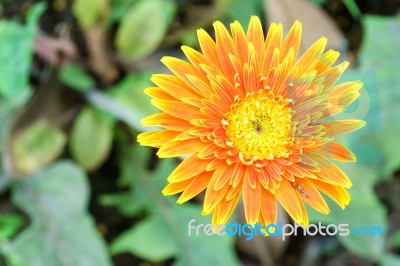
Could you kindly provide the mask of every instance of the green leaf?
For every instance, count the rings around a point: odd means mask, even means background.
[[[166,0],[140,0],[139,2],[135,3],[125,15],[122,20],[116,36],[115,43],[119,51],[133,59],[137,60],[145,57],[155,51],[163,39],[168,29],[176,10],[176,6],[172,1]]]
[[[46,120],[37,120],[26,128],[19,132],[17,136],[12,139],[12,154],[14,158],[15,165],[18,171],[24,173],[31,173],[51,162],[60,155],[66,142],[66,137],[63,132]]]
[[[150,74],[146,73],[138,73],[140,74],[130,75],[108,90],[107,94],[97,91],[91,91],[86,94],[87,99],[91,104],[115,117],[116,118],[126,123],[133,128],[139,131],[152,130],[148,127],[144,128],[141,124],[141,120],[145,117],[158,112],[156,108],[150,103],[150,98],[142,92],[145,88],[151,85],[150,78]]]
[[[237,0],[233,0],[230,5],[227,11],[227,13],[232,19],[237,20],[238,20],[245,30],[247,29],[250,19],[251,15],[257,15],[261,17],[263,16],[264,12],[263,13],[264,8],[263,7],[264,1],[262,0],[251,0],[245,1]]]
[[[31,219],[31,225],[9,244],[6,255],[11,256],[13,260],[30,266],[73,266],[77,265],[94,266],[107,266],[112,264],[108,258],[105,245],[99,236],[92,219],[87,212],[88,200],[89,200],[88,181],[82,169],[69,162],[59,162],[49,168],[28,177],[14,187],[12,196],[15,204],[28,214]]]
[[[379,261],[379,265],[382,266],[389,266],[400,265],[400,256],[390,253],[385,253],[384,255],[383,253],[381,260]]]
[[[108,0],[74,0],[72,10],[79,23],[84,29],[88,29],[106,17],[109,9]]]
[[[133,75],[129,75],[115,86],[111,88],[108,92],[110,95],[122,105],[132,109],[132,113],[133,112],[143,118],[150,115],[157,113],[158,109],[153,106],[150,102],[150,98],[145,94],[143,92],[145,88],[151,86],[150,78],[152,74],[146,73],[140,73]]]
[[[362,13],[359,8],[355,0],[344,0],[343,2],[346,7],[352,16],[356,19],[360,19],[362,17]]]
[[[1,242],[8,239],[14,235],[18,229],[22,226],[23,222],[23,220],[21,216],[13,214],[7,214],[5,215],[1,215],[0,220],[0,242]]]
[[[91,107],[85,107],[74,121],[71,134],[70,148],[73,158],[83,166],[86,170],[93,170],[99,167],[107,158],[112,145],[113,135],[113,131],[115,123],[114,119],[103,112]]]
[[[1,94],[8,98],[12,98],[28,90],[29,88],[29,76],[33,50],[33,42],[36,32],[36,25],[39,17],[43,12],[46,6],[42,3],[34,6],[29,12],[27,20],[29,24],[25,25],[22,25],[14,21],[0,20],[0,94]]]
[[[370,70],[373,78],[376,78],[376,86],[366,86],[371,105],[369,112],[369,117],[364,140],[375,145],[382,161],[378,162],[383,164],[382,175],[386,176],[390,176],[396,169],[400,169],[400,154],[398,151],[398,132],[400,132],[400,104],[400,76],[398,72],[398,63],[400,60],[400,54],[397,49],[400,45],[399,31],[400,32],[400,17],[388,17],[366,16],[363,20],[363,27],[365,31],[364,40],[362,44],[362,54],[360,60],[362,70]],[[373,155],[371,152],[366,155]]]
[[[87,91],[94,88],[95,84],[95,82],[93,79],[80,65],[76,64],[70,64],[61,68],[58,74],[59,79],[66,85],[79,91]]]
[[[170,240],[174,238],[170,231],[164,230],[165,226],[162,221],[153,216],[142,221],[130,229],[121,234],[111,247],[111,251],[116,254],[121,253],[128,252],[135,254],[144,259],[152,261],[159,261],[164,260],[167,258],[172,258],[178,251],[176,245],[170,243]]]
[[[326,0],[308,0],[311,2],[317,5],[323,5],[328,1]]]
[[[399,248],[400,246],[400,230],[398,230],[394,233],[392,243],[393,241],[393,246],[396,246],[394,247]]]
[[[123,164],[123,167],[132,167],[134,173],[130,176],[132,188],[137,188],[137,197],[142,198],[142,202],[146,203],[145,208],[150,214],[147,218],[115,239],[111,246],[112,253],[132,252],[135,255],[150,261],[160,261],[175,257],[175,261],[174,265],[239,265],[233,248],[234,242],[234,238],[227,236],[207,236],[203,234],[188,236],[187,226],[190,220],[196,219],[196,224],[202,223],[206,224],[211,223],[210,217],[201,216],[201,207],[190,203],[179,205],[175,203],[176,198],[172,197],[164,197],[161,192],[162,188],[166,185],[166,177],[176,166],[173,160],[164,160],[160,161],[155,171],[148,171],[146,167],[148,158],[145,154],[147,149],[136,146],[122,158],[132,164]],[[119,202],[122,204],[135,204],[135,202],[129,202]]]
[[[3,150],[4,148],[4,139],[6,135],[8,129],[12,121],[12,120],[18,111],[25,105],[32,95],[32,91],[31,90],[27,90],[22,93],[11,99],[1,99],[0,97],[0,122],[1,120],[0,127],[0,149]]]
[[[136,0],[110,0],[110,6],[111,6],[109,15],[107,18],[106,23],[109,24],[115,23],[120,21],[127,12],[132,4]]]

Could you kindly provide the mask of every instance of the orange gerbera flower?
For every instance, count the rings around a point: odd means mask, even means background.
[[[202,54],[184,45],[182,49],[190,62],[170,57],[161,60],[175,75],[156,74],[151,79],[158,87],[147,88],[145,92],[153,98],[152,103],[163,112],[145,118],[142,122],[144,126],[160,126],[166,129],[139,134],[138,141],[143,145],[160,148],[157,154],[161,158],[189,155],[173,172],[168,178],[169,183],[163,191],[164,195],[181,193],[178,204],[187,201],[206,189],[203,210],[204,215],[213,213],[213,224],[225,224],[237,205],[239,198],[243,198],[246,219],[249,224],[259,223],[264,224],[276,223],[277,209],[276,199],[297,223],[308,225],[308,218],[304,202],[323,214],[329,214],[329,208],[319,191],[323,192],[343,208],[349,204],[350,197],[346,189],[352,185],[345,173],[331,161],[355,161],[355,154],[333,140],[333,136],[349,132],[364,126],[365,122],[358,120],[335,120],[327,121],[327,117],[341,112],[358,97],[362,83],[358,81],[334,85],[350,63],[346,62],[332,66],[339,56],[338,52],[331,50],[323,52],[327,41],[322,37],[297,60],[301,37],[301,23],[296,21],[282,42],[282,25],[272,24],[265,39],[260,21],[257,17],[252,17],[246,34],[237,20],[231,24],[231,35],[221,22],[214,22],[216,42],[201,28],[198,33]]]

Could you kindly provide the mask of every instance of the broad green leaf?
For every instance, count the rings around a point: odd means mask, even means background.
[[[70,64],[61,68],[58,74],[59,79],[66,85],[70,87],[79,91],[87,91],[94,88],[95,84],[95,82],[93,79],[80,65],[76,64]]]
[[[237,0],[233,0],[228,8],[227,12],[230,17],[234,20],[238,20],[245,30],[247,29],[250,19],[251,16],[254,15],[263,16],[264,12],[263,11],[263,5],[264,1],[262,0],[251,0],[245,1]]]
[[[86,93],[86,97],[88,101],[94,106],[101,110],[126,123],[133,128],[139,131],[142,131],[143,127],[140,122],[142,117],[134,112],[133,113],[132,109],[121,104],[116,100],[110,96],[105,93],[95,90]]]
[[[116,46],[120,52],[128,56],[132,59],[138,60],[143,58],[155,51],[163,39],[168,29],[174,15],[176,8],[173,1],[165,0],[140,0],[132,6],[122,19],[120,27],[118,29],[115,41]]]
[[[379,265],[382,266],[389,266],[400,265],[400,256],[390,253],[385,253],[384,255],[383,253],[381,260],[379,261]]]
[[[115,86],[111,88],[108,92],[113,98],[117,100],[120,104],[129,108],[136,114],[143,118],[150,115],[157,113],[157,109],[150,102],[150,98],[145,94],[143,92],[145,88],[151,86],[150,77],[152,76],[148,73],[141,73],[137,74],[128,76]]]
[[[71,134],[70,148],[73,158],[83,166],[86,170],[93,170],[99,167],[107,158],[111,148],[112,144],[115,121],[113,118],[101,111],[91,107],[85,107],[74,121]]]
[[[310,222],[316,223],[321,222],[325,224],[349,224],[349,229],[359,228],[361,226],[371,227],[372,226],[378,226],[382,227],[384,236],[377,235],[375,236],[367,236],[363,233],[358,235],[353,232],[348,236],[338,236],[338,238],[343,245],[351,251],[361,256],[377,261],[383,253],[385,248],[385,236],[389,229],[386,217],[386,211],[384,206],[380,203],[373,190],[373,184],[376,182],[378,173],[374,168],[361,165],[345,163],[339,166],[350,176],[354,186],[349,190],[351,197],[351,203],[343,210],[335,203],[329,199],[328,202],[331,212],[328,216],[317,213],[313,210],[309,209],[310,218]]]
[[[142,92],[145,88],[151,85],[150,78],[150,74],[146,73],[137,73],[139,74],[130,75],[108,90],[107,94],[97,91],[90,91],[85,95],[90,103],[103,111],[124,122],[133,128],[139,131],[152,130],[148,127],[144,128],[141,124],[141,120],[146,116],[157,113],[157,109],[150,103],[150,98]]]
[[[105,266],[112,265],[108,257],[105,245],[99,236],[92,218],[87,212],[89,194],[88,181],[82,169],[69,162],[59,162],[44,170],[27,177],[24,181],[16,184],[12,193],[14,203],[30,216],[31,224],[16,239],[9,243],[6,255],[10,256],[17,262],[31,266],[73,266],[77,265],[94,266]]]
[[[8,214],[4,215],[4,214],[0,216],[0,242],[1,242],[8,239],[14,235],[18,229],[22,226],[23,222],[23,220],[21,216],[13,214]]]
[[[72,8],[73,12],[79,23],[84,29],[88,29],[97,23],[101,21],[106,17],[109,10],[109,5],[108,0],[74,0],[73,6]]]
[[[328,1],[326,0],[308,0],[311,2],[317,5],[323,5]]]
[[[390,176],[395,170],[400,168],[400,154],[398,151],[398,143],[400,128],[400,104],[400,77],[398,69],[398,63],[400,60],[400,54],[397,49],[400,45],[400,17],[388,17],[366,16],[363,21],[363,27],[365,31],[364,40],[362,44],[362,53],[360,59],[360,65],[363,70],[369,70],[374,72],[376,80],[376,87],[367,87],[371,104],[369,112],[371,117],[368,122],[367,129],[370,131],[366,133],[364,141],[370,142],[374,142],[381,155],[381,163],[383,164],[382,175],[386,176]]]
[[[110,0],[110,12],[107,18],[106,23],[111,24],[117,22],[119,22],[127,12],[132,4],[137,0]]]
[[[12,153],[15,165],[18,172],[25,173],[31,173],[39,169],[45,165],[51,162],[60,155],[66,142],[66,137],[62,131],[46,120],[37,120],[19,132],[12,140]]]
[[[153,216],[140,222],[130,229],[121,234],[113,244],[111,250],[114,254],[129,252],[149,261],[160,261],[168,258],[172,258],[175,254],[179,252],[177,245],[171,244],[171,240],[173,236],[169,230],[165,230],[165,224],[160,220]]]
[[[360,19],[362,16],[362,14],[355,0],[343,0],[343,2],[346,7],[352,16],[356,19]]]
[[[111,249],[113,253],[131,252],[135,255],[150,261],[160,261],[175,257],[175,265],[239,265],[233,249],[234,238],[227,236],[207,236],[203,234],[189,236],[187,226],[190,220],[195,219],[197,224],[202,223],[206,224],[211,223],[210,217],[201,216],[201,207],[190,203],[179,205],[175,203],[176,198],[172,197],[164,197],[161,192],[162,188],[166,185],[166,176],[172,171],[175,166],[174,160],[164,160],[160,161],[156,170],[152,171],[146,170],[146,164],[144,158],[146,153],[144,148],[135,146],[123,159],[131,162],[130,168],[134,169],[131,179],[131,186],[141,192],[136,196],[141,198],[146,203],[145,210],[150,213],[148,217],[127,231],[122,233],[111,245]],[[135,204],[135,202],[119,202],[122,204]],[[125,163],[123,167],[129,167]],[[140,161],[135,159],[140,157]]]
[[[46,6],[42,3],[34,6],[29,12],[27,20],[27,25],[22,25],[14,21],[0,20],[0,84],[0,94],[1,94],[8,98],[12,98],[28,90],[29,88],[29,76],[33,50],[33,43],[36,32],[36,25],[39,17],[43,12]]]
[[[1,99],[0,97],[0,122],[1,120],[0,127],[0,150],[4,149],[4,139],[8,129],[12,121],[12,120],[18,111],[25,105],[32,95],[32,91],[28,89],[22,93],[11,99]]]

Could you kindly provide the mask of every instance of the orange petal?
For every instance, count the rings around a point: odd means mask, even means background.
[[[251,186],[250,181],[250,176],[255,175],[255,173],[251,173],[250,175],[247,175],[247,181],[246,178],[243,182],[243,194],[242,194],[246,220],[247,222],[248,223],[253,225],[257,223],[260,211],[261,205],[261,184],[257,181],[254,188]]]
[[[201,66],[202,64],[211,65],[209,66],[213,65],[213,62],[211,61],[206,57],[202,54],[190,47],[186,46],[182,46],[181,48],[184,53],[191,63],[194,65],[198,72],[202,74],[202,76],[206,77],[206,73],[202,68]]]
[[[278,24],[272,23],[268,31],[265,43],[265,53],[263,61],[262,75],[265,76],[269,76],[269,75],[271,68],[276,66],[272,64],[272,60],[276,50],[279,50],[282,41],[283,29],[282,24]]]
[[[289,74],[291,73],[293,64],[295,59],[293,49],[291,49],[283,60],[281,64],[279,64],[279,66],[274,69],[274,77],[270,80],[269,84],[271,88],[272,88],[276,96],[277,95],[283,95],[285,98],[287,95],[287,89]]]
[[[240,179],[236,185],[236,186],[231,185],[226,195],[226,200],[229,200],[236,196],[241,194],[242,189],[243,179]]]
[[[319,172],[315,172],[315,175],[319,177],[322,181],[336,185],[339,185],[344,187],[349,188],[353,185],[345,173],[336,165],[323,157],[317,156],[316,156],[312,158],[318,162],[320,171]]]
[[[173,139],[178,136],[181,132],[174,131],[170,130],[158,130],[160,131],[145,132],[138,135],[137,139],[140,144],[141,145],[145,146],[149,146],[158,148],[172,139]]]
[[[335,61],[339,58],[340,54],[339,52],[333,50],[329,50],[323,54],[319,59],[317,64],[315,67],[315,68],[319,74],[325,71],[334,64]]]
[[[190,83],[186,76],[187,75],[189,75],[201,77],[206,81],[206,77],[203,77],[198,71],[192,64],[180,59],[172,57],[162,57],[161,62],[169,68],[177,77],[190,86]],[[201,95],[204,96],[208,96],[201,91],[195,89],[197,88],[195,88],[191,87],[196,93]]]
[[[281,50],[281,55],[282,57],[286,57],[289,53],[290,49],[294,48],[294,58],[296,58],[298,53],[301,41],[302,31],[302,26],[300,22],[299,21],[295,21],[295,22],[289,31],[282,45]]]
[[[291,185],[286,179],[282,179],[280,182],[280,187],[276,191],[276,196],[279,201],[284,209],[285,209],[294,221],[300,224],[303,224],[303,221],[305,217],[303,217],[302,203]]]
[[[170,175],[167,179],[169,183],[170,182],[178,182],[189,179],[205,171],[205,170],[207,166],[210,162],[210,160],[202,160],[198,158],[196,154],[194,154],[182,161],[177,167]]]
[[[185,131],[190,129],[193,128],[193,124],[192,126],[189,121],[177,118],[168,114],[164,113],[159,113],[147,117],[143,119],[142,120],[141,122],[143,126],[157,126],[164,127],[164,128],[176,131]]]
[[[241,25],[238,21],[233,22],[235,23],[231,23],[231,30],[235,45],[238,53],[238,57],[239,61],[243,64],[247,62],[248,58],[248,42],[245,34],[243,29]]]
[[[348,133],[354,131],[363,127],[366,125],[366,122],[361,120],[335,120],[333,121],[319,122],[319,124],[325,127],[326,135],[329,136],[334,136]]]
[[[229,200],[224,199],[220,201],[220,202],[217,206],[216,211],[214,211],[213,220],[213,225],[224,224],[226,223],[231,216],[235,209],[240,198],[240,194],[236,195],[236,196]]]
[[[235,46],[232,39],[224,25],[221,22],[217,21],[213,23],[213,26],[215,30],[216,42],[218,57],[222,68],[224,72],[227,77],[232,77],[235,75],[235,71],[231,63],[229,58],[229,54],[233,54],[235,56],[237,55]]]
[[[330,107],[323,111],[321,118],[324,118],[328,116],[332,116],[339,113],[344,111],[348,105],[349,105],[357,99],[360,95],[361,94],[357,91],[341,95],[335,95],[331,97],[328,98],[329,100]]]
[[[186,75],[186,77],[192,86],[190,87],[195,87],[197,91],[201,91],[208,99],[214,92],[214,91],[210,85],[205,82],[197,76],[191,75]]]
[[[169,195],[173,195],[181,192],[187,189],[187,188],[193,180],[193,178],[189,178],[189,179],[178,182],[170,183],[164,188],[162,192],[165,196]]]
[[[323,83],[322,83],[324,86],[324,90],[330,89],[335,85],[342,75],[343,73],[347,68],[350,64],[348,61],[346,61],[336,66],[325,71],[318,76],[320,76],[325,77]]]
[[[151,99],[152,104],[161,110],[175,117],[181,118],[187,120],[189,120],[198,118],[207,117],[202,113],[200,112],[199,108],[198,108],[194,106],[183,102],[157,99],[153,99],[152,101]]]
[[[214,189],[218,191],[219,190],[228,185],[228,181],[231,179],[234,174],[235,169],[235,165],[225,165],[225,166],[217,168],[215,171],[214,175],[216,175],[216,180],[214,185]]]
[[[303,217],[302,224],[307,227],[309,224],[309,220],[307,211],[303,202],[300,197],[301,196],[297,194],[297,196],[300,202],[301,207],[302,217]]]
[[[217,204],[225,197],[227,192],[229,189],[229,185],[222,187],[222,189],[218,190],[214,189],[216,181],[217,181],[219,177],[219,173],[214,171],[214,173],[206,190],[202,213],[205,214],[211,213]]]
[[[246,176],[247,167],[243,166],[241,163],[237,163],[236,165],[235,163],[235,170],[230,181],[230,184],[234,187],[238,186],[239,185],[241,181],[243,181],[245,174]]]
[[[304,178],[302,179],[298,179],[295,184],[295,188],[299,194],[301,199],[307,203],[312,207],[323,214],[327,215],[330,211],[328,206],[324,199],[316,188],[313,184],[313,180],[309,180],[308,178]]]
[[[314,180],[313,179],[313,184],[320,190],[325,193],[325,194],[331,198],[343,209],[349,204],[350,200],[350,196],[346,189],[341,186],[335,185],[330,184],[322,181]]]
[[[193,153],[198,152],[208,145],[205,143],[198,138],[191,138],[193,139],[188,139],[176,141],[177,140],[171,140],[168,142],[162,145],[157,153],[157,155],[161,158],[176,157],[184,155]]]
[[[309,152],[313,153],[319,156],[323,156],[331,158],[339,161],[350,162],[355,162],[356,160],[356,156],[349,150],[347,148],[336,142],[331,142],[324,145],[317,147],[314,149],[309,150]]]
[[[297,62],[295,66],[296,67],[298,67],[300,72],[305,73],[312,71],[320,58],[327,43],[327,39],[323,37],[316,41],[301,57]]]
[[[200,98],[200,94],[189,87],[189,86],[176,76],[163,74],[156,74],[152,76],[151,81],[164,90],[168,93],[174,96],[175,98],[180,99],[183,97],[193,98],[194,99],[198,99]]]
[[[221,166],[227,163],[226,162],[226,161],[222,159],[216,158],[215,158],[207,165],[206,170],[207,171],[212,171]]]
[[[265,225],[271,224],[275,224],[277,219],[277,209],[276,196],[271,193],[268,190],[261,188],[261,214],[263,218]]]
[[[153,98],[159,99],[170,100],[174,101],[178,99],[172,96],[172,95],[168,93],[164,90],[158,87],[149,87],[145,89],[144,92],[146,94]]]
[[[199,176],[194,177],[190,184],[186,187],[182,194],[177,201],[177,203],[181,204],[191,199],[203,191],[208,185],[212,176],[212,172],[204,172],[198,175]]]
[[[197,154],[198,157],[202,159],[210,159],[215,158],[215,153],[220,150],[222,149],[222,148],[218,146],[213,143],[206,147]]]
[[[247,38],[248,40],[254,47],[255,52],[261,61],[264,57],[264,50],[265,52],[264,45],[264,35],[260,19],[256,16],[252,16],[250,20],[249,25],[247,32]]]
[[[216,45],[212,38],[209,35],[204,29],[199,29],[197,32],[199,43],[202,51],[205,57],[212,61],[214,65],[220,68],[219,58],[218,57]]]

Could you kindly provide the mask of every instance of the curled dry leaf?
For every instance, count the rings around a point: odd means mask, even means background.
[[[50,74],[48,80],[39,87],[36,93],[28,103],[14,118],[4,139],[3,164],[4,170],[6,174],[17,178],[22,177],[28,173],[40,168],[40,167],[53,161],[59,154],[64,141],[62,134],[68,130],[68,126],[78,110],[78,105],[76,97],[64,86],[59,81],[54,69]],[[29,161],[35,162],[35,166],[24,167],[20,167],[24,162],[15,158],[15,147],[13,148],[20,135],[26,133],[28,128],[35,124],[39,120],[44,120],[52,126],[50,132],[55,132],[54,135],[55,142],[59,144],[57,152],[51,155],[52,149],[49,149],[49,153],[37,155],[33,160],[26,156],[29,153],[24,153],[28,149],[22,148],[25,158]],[[43,136],[45,142],[47,129],[40,124],[36,129],[37,135],[37,139],[41,141]],[[33,144],[40,142],[33,139]],[[29,138],[33,136],[25,135]],[[53,128],[57,128],[57,130],[52,130]],[[20,162],[19,166],[16,162]]]
[[[115,81],[118,77],[118,72],[116,67],[113,61],[111,60],[109,51],[107,46],[106,39],[106,30],[102,24],[96,24],[84,32],[88,48],[90,59],[90,65],[93,71],[106,83],[111,83]]]
[[[338,50],[343,50],[346,46],[346,40],[343,34],[332,19],[320,8],[307,0],[265,0],[265,5],[268,23],[282,23],[284,27],[284,34],[286,34],[290,27],[287,25],[292,25],[295,20],[299,20],[303,26],[303,35],[299,54],[304,53],[306,49],[312,45],[316,40],[323,36],[328,39],[327,48]]]
[[[70,63],[77,55],[77,50],[74,44],[68,40],[58,39],[50,36],[42,35],[36,38],[34,42],[34,50],[37,55],[45,61],[52,65],[58,67]]]

